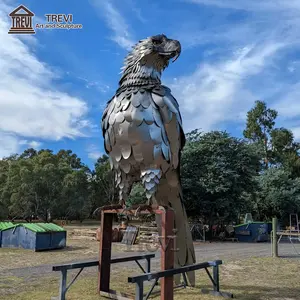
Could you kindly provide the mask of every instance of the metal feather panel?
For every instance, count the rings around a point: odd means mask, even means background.
[[[161,145],[159,144],[158,144],[154,145],[153,153],[154,159],[154,160],[158,162],[158,161],[162,159],[162,152]],[[160,165],[159,163],[158,165]]]
[[[145,92],[141,95],[143,95],[143,97],[141,101],[141,105],[145,108],[148,108],[149,107],[152,100],[151,95],[149,92]]]
[[[126,111],[131,103],[129,99],[126,98],[123,102],[122,107],[122,111]]]
[[[134,157],[137,162],[142,162],[144,160],[141,144],[135,144],[137,145],[133,145],[132,148],[133,153]]]
[[[151,138],[148,125],[144,122],[142,122],[142,124],[138,126],[137,126],[132,122],[129,127],[128,130],[128,139],[132,145],[138,144],[152,140],[151,139]]]
[[[162,139],[162,135],[161,133],[162,131],[160,127],[158,127],[155,123],[151,125],[147,125],[149,126],[149,130],[151,138],[155,144],[161,144],[163,142]]]
[[[170,99],[169,95],[165,95],[163,98],[163,101],[172,112],[176,114],[178,113],[178,107],[175,107],[174,102],[173,104],[171,97]]]
[[[154,119],[155,122],[157,126],[162,127],[163,127],[163,124],[161,116],[158,109],[154,108],[152,111]]]
[[[166,106],[165,106],[161,108],[160,109],[160,113],[162,117],[163,123],[165,124],[170,122],[172,118],[173,114],[171,110]]]
[[[167,124],[165,124],[166,134],[168,137],[169,142],[171,151],[172,153],[172,163],[174,168],[177,169],[179,162],[178,160],[180,151],[181,149],[180,136],[180,132],[177,130],[179,129],[177,119],[175,114],[173,114],[173,117],[171,121]]]
[[[112,112],[115,106],[115,101],[116,97],[114,97],[108,105],[108,109],[107,114],[109,117]]]
[[[137,92],[133,94],[131,98],[131,104],[135,107],[137,108],[138,107],[142,104],[141,103],[143,100],[144,95],[142,93],[138,92]]]
[[[136,109],[133,109],[131,115],[132,113],[132,122],[133,122],[135,126],[140,126],[144,119],[143,109],[138,108],[134,108]]]
[[[107,152],[110,152],[112,149],[110,141],[108,132],[106,130],[104,139],[105,141],[105,148]]]
[[[121,123],[125,120],[124,115],[121,111],[120,113],[117,113],[116,116],[115,120],[117,123]]]
[[[164,157],[169,163],[170,159],[170,155],[168,146],[164,143],[163,142],[161,146],[162,148],[162,152],[164,156]]]
[[[108,132],[107,130],[107,132],[109,136],[110,141],[112,148],[115,144],[116,140],[114,130],[112,127]]]
[[[111,155],[115,158],[116,162],[120,162],[120,161],[122,157],[122,155],[120,147],[114,147],[111,152]]]
[[[122,160],[121,164],[120,165],[121,169],[127,174],[130,172],[131,168],[131,167],[130,163],[126,160]]]
[[[116,113],[114,111],[110,114],[109,119],[109,124],[112,125],[114,124],[116,117]]]
[[[128,159],[130,156],[132,152],[132,148],[130,144],[128,143],[123,143],[119,145],[121,146],[120,147],[121,153],[124,159]]]
[[[164,107],[166,105],[164,101],[164,98],[162,96],[154,94],[153,92],[152,94],[152,98],[155,104],[160,107]]]
[[[131,102],[128,107],[123,112],[124,117],[126,121],[131,122],[132,122],[133,118],[132,120],[132,115],[133,105],[132,107]]]
[[[164,96],[166,91],[165,90],[163,87],[164,86],[155,86],[152,91],[152,93],[156,94],[157,95]]]

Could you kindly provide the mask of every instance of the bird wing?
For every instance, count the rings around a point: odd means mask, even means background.
[[[152,97],[158,108],[163,122],[164,130],[169,141],[171,157],[171,166],[165,173],[159,185],[156,197],[159,202],[169,205],[175,210],[175,224],[177,231],[177,238],[176,242],[179,247],[179,251],[175,253],[175,266],[191,265],[196,262],[193,242],[183,202],[183,198],[180,177],[180,155],[185,143],[185,136],[183,131],[181,114],[180,114],[178,102],[176,100],[172,95],[169,88],[162,86],[163,92],[154,90],[152,92]],[[195,272],[188,272],[187,274],[190,284],[195,285]],[[175,278],[178,282],[179,278]]]
[[[163,123],[164,131],[169,142],[170,147],[169,149],[171,157],[172,165],[174,169],[178,169],[180,160],[180,153],[185,144],[185,136],[183,131],[182,120],[181,115],[179,109],[179,105],[176,99],[172,95],[170,89],[164,86],[159,87],[161,88],[153,89],[152,92],[152,97],[161,117]]]

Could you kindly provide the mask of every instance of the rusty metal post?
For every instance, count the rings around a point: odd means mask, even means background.
[[[113,213],[105,213],[102,209],[101,214],[101,234],[100,241],[99,258],[98,289],[98,293],[102,292],[101,291],[109,293],[110,287],[110,277],[111,253],[112,237]]]
[[[171,209],[166,209],[165,211],[161,211],[161,226],[162,230],[161,237],[161,269],[162,271],[174,268],[174,238],[173,240],[174,233],[173,231],[174,227],[174,211]],[[173,274],[172,276],[164,277],[161,280],[161,300],[173,300]]]

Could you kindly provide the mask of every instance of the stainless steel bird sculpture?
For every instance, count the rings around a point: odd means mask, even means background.
[[[119,192],[119,200],[122,205],[126,205],[126,201],[131,190],[133,183],[141,181],[145,189],[148,203],[172,207],[175,212],[175,228],[177,229],[176,246],[179,250],[175,252],[175,267],[179,266],[190,265],[196,262],[194,248],[186,213],[183,203],[182,191],[180,177],[180,155],[185,143],[185,137],[182,127],[182,122],[178,103],[171,93],[169,88],[161,84],[161,73],[169,64],[170,58],[174,62],[179,56],[181,52],[181,46],[179,41],[170,39],[162,34],[146,38],[138,42],[127,56],[122,69],[122,75],[116,93],[108,103],[102,117],[102,126],[105,148],[110,160],[111,166],[115,173],[115,182]],[[188,272],[188,278],[191,285],[195,284],[194,272]],[[179,278],[174,279],[178,282]]]

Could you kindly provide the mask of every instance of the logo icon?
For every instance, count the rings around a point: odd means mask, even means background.
[[[35,32],[32,26],[32,19],[34,15],[30,10],[23,5],[20,5],[13,11],[8,15],[10,16],[12,21],[12,25],[8,33],[11,34],[35,34]]]

